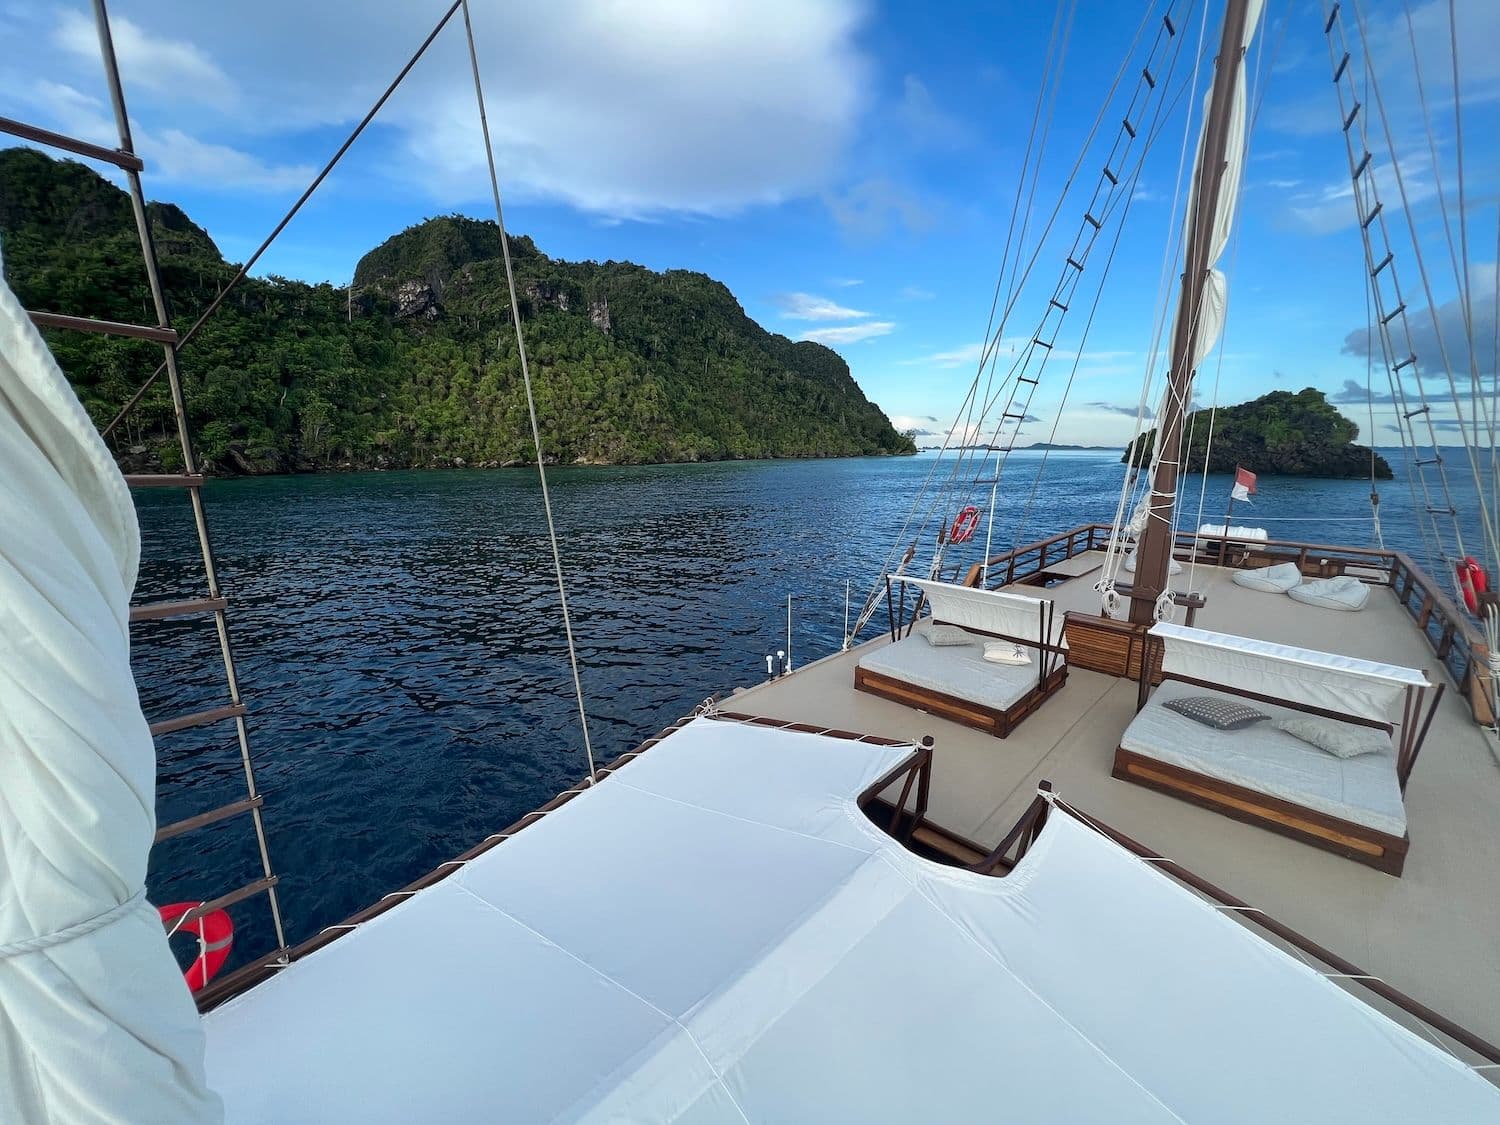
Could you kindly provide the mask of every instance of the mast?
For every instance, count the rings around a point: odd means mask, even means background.
[[[1231,158],[1232,122],[1240,78],[1252,0],[1227,0],[1218,55],[1191,197],[1185,253],[1186,264],[1172,342],[1168,389],[1158,422],[1156,447],[1157,465],[1153,479],[1148,518],[1137,549],[1137,566],[1131,591],[1130,621],[1149,625],[1155,620],[1155,603],[1168,586],[1179,465],[1176,460],[1198,356],[1201,316],[1210,285],[1213,261],[1217,255],[1216,228],[1225,173]]]

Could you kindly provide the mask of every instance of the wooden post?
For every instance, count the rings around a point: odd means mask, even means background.
[[[1228,0],[1193,195],[1193,210],[1186,243],[1185,268],[1174,333],[1168,390],[1158,423],[1156,451],[1158,459],[1150,497],[1149,513],[1137,552],[1137,567],[1131,592],[1130,621],[1147,625],[1155,620],[1155,602],[1168,589],[1178,471],[1177,460],[1194,373],[1193,365],[1206,281],[1211,267],[1212,229],[1220,197],[1229,138],[1229,126],[1247,22],[1247,0]]]

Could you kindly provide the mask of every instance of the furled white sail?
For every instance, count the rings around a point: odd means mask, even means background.
[[[1190,368],[1195,370],[1218,342],[1227,314],[1227,283],[1225,275],[1215,267],[1229,240],[1241,186],[1247,135],[1247,98],[1245,64],[1242,54],[1237,63],[1237,73],[1227,131],[1225,162],[1216,208],[1210,227],[1209,272],[1203,283],[1203,297]],[[1186,223],[1190,233],[1197,209],[1197,170],[1203,159],[1203,147],[1207,128],[1210,91],[1204,97],[1204,124],[1199,136]],[[1249,0],[1243,42],[1247,48],[1257,28],[1263,8],[1263,0]]]
[[[128,605],[139,559],[139,532],[127,487],[80,404],[11,290],[0,279],[0,1122],[200,1122],[221,1120],[223,1108],[204,1083],[202,1027],[153,907],[144,898],[144,876],[154,830],[155,756],[129,665]]]

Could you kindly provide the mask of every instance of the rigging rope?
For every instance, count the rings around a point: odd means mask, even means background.
[[[588,765],[590,785],[597,783],[597,775],[575,642],[567,598],[566,585],[544,461],[543,448],[523,332],[512,261],[503,215],[499,183],[472,27],[468,0],[459,0],[463,13],[466,37],[509,295],[511,315],[537,461],[537,468],[572,678]]]
[[[954,442],[958,423],[956,418],[909,508],[902,525],[873,581],[851,631],[845,638],[843,647],[847,649],[872,618],[885,588],[884,583],[924,500],[932,490],[942,459]],[[1083,142],[1019,284],[1023,286],[1093,141],[1155,9],[1155,0],[1144,13]],[[1003,337],[1004,326],[1019,294],[1018,288],[1009,295],[998,327],[994,327],[993,305],[983,348],[975,375],[958,410],[959,415],[970,419],[980,383],[988,365],[992,386],[996,351]],[[951,491],[969,451],[959,448],[945,483],[939,486],[923,512],[901,564],[902,569],[915,552],[918,538],[928,529],[947,492]],[[1004,262],[996,284],[996,302],[1003,284]],[[1043,86],[1038,92],[1038,106],[1046,91]],[[961,447],[968,439],[967,433],[959,441]]]
[[[454,0],[432,30],[360,121],[299,197],[289,210],[192,325],[180,335],[173,349],[177,352],[193,338],[228,296],[249,273],[255,264],[301,209],[375,117],[458,10],[462,0]],[[101,437],[107,438],[140,401],[167,368],[163,362],[101,431]]]
[[[1372,67],[1367,67],[1380,121],[1413,247],[1415,261],[1432,322],[1442,367],[1445,373],[1458,422],[1457,429],[1474,477],[1481,527],[1492,565],[1500,565],[1500,541],[1497,537],[1493,517],[1484,498],[1486,491],[1462,408],[1460,396],[1450,360],[1447,343],[1422,252],[1415,218],[1412,214],[1400,158],[1397,152],[1379,81]],[[1355,0],[1354,7],[1361,44],[1368,60],[1368,41],[1362,4]],[[1466,231],[1466,221],[1463,214],[1464,202],[1461,194],[1459,219],[1462,230]],[[1467,292],[1461,290],[1460,301],[1467,306]],[[1472,423],[1477,434],[1480,419],[1474,418]],[[1454,517],[1457,535],[1458,514],[1455,508]],[[1460,192],[1463,191],[1460,155]],[[1492,434],[1494,420],[1487,418]],[[1459,99],[1459,91],[1455,89],[1455,106]],[[1467,261],[1467,247],[1462,250]]]
[[[1115,588],[1115,580],[1123,562],[1127,525],[1125,513],[1138,483],[1149,490],[1151,473],[1147,464],[1143,437],[1148,406],[1154,381],[1152,372],[1156,369],[1172,303],[1168,281],[1185,249],[1185,214],[1187,203],[1182,188],[1184,175],[1189,165],[1187,156],[1194,131],[1192,107],[1185,116],[1163,257],[1157,291],[1160,296],[1138,402],[1133,435],[1127,451],[1127,465],[1099,579],[1094,586],[1100,595],[1101,608],[1106,616],[1115,617],[1122,607],[1122,601]],[[1204,61],[1208,10],[1207,3],[1202,8],[1193,70],[1187,88],[1196,91]],[[1129,525],[1134,525],[1139,515],[1142,527],[1147,516],[1149,496],[1143,495],[1133,511]],[[1153,442],[1152,463],[1160,453]],[[1128,535],[1133,540],[1141,532],[1138,528]]]

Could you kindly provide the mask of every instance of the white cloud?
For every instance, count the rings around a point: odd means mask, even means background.
[[[1346,175],[1319,188],[1294,192],[1290,197],[1289,214],[1299,226],[1317,233],[1328,233],[1354,226],[1358,220],[1353,184]],[[1373,166],[1361,179],[1361,185],[1372,175],[1384,212],[1389,217],[1400,213],[1403,194],[1408,205],[1416,205],[1436,196],[1437,189],[1426,168],[1416,159],[1402,159],[1399,184],[1395,167],[1388,158]]]
[[[901,432],[913,432],[919,437],[940,436],[943,430],[933,428],[941,426],[940,420],[935,416],[890,415],[890,420],[894,428]]]
[[[907,75],[903,80],[902,96],[895,110],[895,119],[919,146],[937,149],[954,149],[967,144],[970,139],[970,131],[958,120],[940,109],[927,86],[915,75]]]
[[[977,363],[984,352],[984,344],[980,341],[916,358],[900,361],[905,365],[949,368],[971,366]]]
[[[816,321],[856,319],[871,316],[868,312],[842,306],[827,298],[805,293],[793,292],[778,295],[775,300],[785,318]]]
[[[277,165],[250,153],[226,145],[203,142],[178,129],[152,130],[137,127],[134,131],[135,147],[147,165],[149,184],[190,184],[227,191],[280,191],[303,186],[313,177],[314,169],[306,165]],[[69,135],[113,147],[119,140],[109,107],[102,101],[65,84],[40,79],[31,89],[24,100],[41,112],[44,118]]]
[[[1074,362],[1078,362],[1078,375],[1082,377],[1136,373],[1141,369],[1135,352],[1095,349],[1082,352],[1060,343],[1046,354],[1048,372],[1069,369]],[[948,368],[974,368],[986,354],[984,342],[976,342],[914,358],[900,361],[903,365]],[[1004,337],[991,354],[997,367],[997,374],[1005,371],[1021,356],[1031,341],[1028,337]],[[1042,356],[1039,348],[1032,361],[1033,370]]]
[[[230,189],[261,191],[284,191],[307,186],[316,170],[308,165],[281,165],[268,162],[254,155],[228,146],[204,142],[175,129],[169,129],[159,134],[143,134],[140,147],[156,178],[167,181]]]
[[[911,192],[886,178],[878,177],[861,181],[845,191],[825,194],[825,201],[832,215],[847,237],[874,241],[884,236],[893,225],[899,225],[911,233],[922,233],[933,227],[934,215],[927,205]]]
[[[229,78],[209,56],[192,43],[164,37],[153,37],[124,15],[113,15],[110,20],[111,34],[123,81],[129,88],[140,87],[224,108],[236,101],[235,87]],[[97,67],[100,61],[100,48],[94,18],[80,10],[68,10],[61,14],[54,36],[57,46]]]
[[[739,0],[706,6],[694,0],[568,0],[532,5],[470,0],[500,175],[507,198],[554,199],[598,215],[639,219],[672,214],[720,214],[828,190],[868,98],[871,65],[856,39],[868,12],[861,0]],[[260,0],[252,4],[194,4],[178,0],[136,0],[130,16],[141,28],[172,27],[174,39],[134,42],[124,79],[141,123],[243,148],[246,137],[287,137],[317,127],[351,127],[430,30],[439,11],[426,4],[371,4],[363,0]],[[361,149],[373,148],[385,172],[356,182],[375,195],[397,188],[446,208],[487,201],[488,184],[461,19],[454,18],[388,104]],[[145,58],[162,64],[161,78],[142,70]],[[38,60],[31,78],[45,75],[45,60]],[[64,20],[69,43],[79,34]]]
[[[840,278],[836,279],[830,279],[829,284],[839,288],[847,288],[862,285],[864,279],[846,278]]]
[[[802,334],[801,339],[829,345],[857,343],[871,338],[887,335],[897,326],[892,322],[877,321],[858,324],[826,327],[807,331]]]
[[[901,290],[899,296],[905,300],[922,301],[935,299],[936,295],[933,291],[915,286],[907,286]]]

